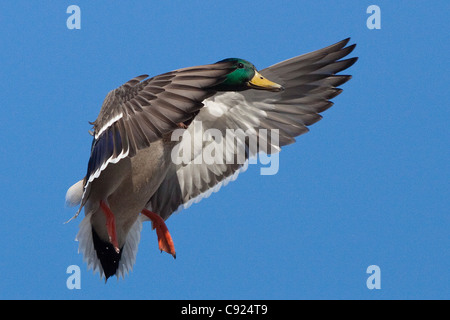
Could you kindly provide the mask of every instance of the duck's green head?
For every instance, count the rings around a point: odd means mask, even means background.
[[[217,86],[217,91],[239,91],[246,90],[251,88],[261,90],[265,90],[277,92],[284,90],[282,86],[269,80],[264,77],[258,72],[253,64],[245,60],[237,58],[228,58],[218,62],[231,62],[236,68],[232,73],[228,74],[224,82]]]

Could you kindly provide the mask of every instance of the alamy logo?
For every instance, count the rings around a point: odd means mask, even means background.
[[[371,274],[368,278],[366,282],[367,288],[370,290],[377,289],[381,289],[381,270],[379,266],[375,265],[372,265],[367,268],[366,272],[367,274]]]
[[[67,19],[66,24],[66,25],[69,30],[76,29],[81,29],[81,11],[79,6],[75,5],[71,5],[67,8],[66,13],[71,14]]]
[[[261,175],[275,175],[279,169],[279,129],[273,129],[269,130],[265,129],[256,130],[252,128],[245,131],[241,129],[227,129],[222,131],[215,128],[203,129],[202,121],[196,121],[191,125],[193,130],[178,129],[173,132],[170,140],[179,142],[172,151],[171,156],[172,162],[177,165],[184,164],[203,164],[210,165],[215,164],[219,165],[226,164],[239,164],[244,165],[248,159],[248,164],[257,164],[258,162],[265,166],[260,169]]]
[[[71,265],[67,267],[66,273],[71,275],[67,278],[66,283],[66,285],[69,290],[77,289],[81,289],[81,271],[79,266],[75,265]]]
[[[368,29],[372,30],[377,29],[377,30],[381,29],[381,10],[379,6],[375,5],[372,5],[367,8],[367,14],[371,14],[368,18],[366,24]]]

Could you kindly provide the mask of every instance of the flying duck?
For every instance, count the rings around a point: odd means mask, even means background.
[[[248,162],[262,150],[268,154],[277,153],[281,147],[295,142],[295,137],[307,132],[307,127],[322,119],[320,113],[334,105],[330,100],[342,92],[338,87],[350,79],[351,75],[336,75],[355,63],[357,58],[342,59],[354,50],[355,44],[347,46],[350,39],[346,39],[331,46],[278,63],[259,72],[254,65],[244,59],[230,58],[211,64],[180,69],[150,78],[146,75],[137,76],[107,94],[97,119],[93,123],[91,151],[86,176],[67,190],[66,205],[79,207],[74,219],[84,207],[85,214],[78,231],[79,250],[88,266],[107,280],[110,276],[123,277],[131,271],[135,261],[143,221],[150,221],[156,231],[160,250],[176,256],[174,244],[165,222],[172,214],[216,192],[247,168]],[[224,136],[230,132],[234,140],[207,137],[212,129]],[[212,162],[202,158],[206,149],[215,151]],[[240,161],[236,155],[239,147],[243,150]],[[245,131],[245,136],[235,134],[239,130]]]

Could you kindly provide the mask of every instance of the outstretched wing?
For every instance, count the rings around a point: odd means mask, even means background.
[[[94,127],[94,135],[85,183],[81,209],[86,200],[90,183],[100,176],[101,172],[111,163],[116,163],[126,157],[133,157],[137,151],[148,147],[153,142],[177,128],[179,123],[190,122],[204,104],[201,102],[216,92],[210,88],[224,81],[226,75],[235,69],[229,61],[214,64],[181,69],[147,79],[147,75],[138,76],[108,94],[105,99],[98,117],[93,123]]]
[[[148,208],[158,213],[166,220],[176,209],[185,208],[219,190],[221,186],[235,179],[239,173],[245,170],[249,159],[262,150],[268,154],[278,152],[282,146],[295,142],[295,137],[307,132],[307,127],[322,119],[320,113],[334,105],[330,100],[343,91],[337,87],[350,80],[350,75],[336,75],[354,64],[358,58],[342,59],[353,51],[355,45],[346,46],[351,39],[347,39],[328,47],[281,62],[259,72],[269,79],[284,86],[285,90],[277,93],[257,90],[219,93],[207,99],[205,105],[188,128],[179,145],[182,150],[191,150],[190,161],[172,165],[166,178],[147,204]],[[223,150],[223,157],[209,164],[202,159],[205,148],[219,150]],[[224,139],[213,137],[208,140],[210,129],[218,130]],[[243,149],[244,161],[237,155]],[[257,140],[257,149],[251,142]],[[238,128],[246,133],[243,137]],[[227,164],[227,159],[235,159]]]

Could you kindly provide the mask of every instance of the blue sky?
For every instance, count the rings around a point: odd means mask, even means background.
[[[450,174],[448,85],[449,79],[448,1],[333,1],[122,1],[50,1],[7,1],[0,5],[0,56],[2,63],[0,75],[2,152],[0,158],[2,204],[0,218],[0,298],[22,299],[393,299],[450,298],[449,183]],[[95,120],[106,93],[134,77],[144,73],[155,75],[178,68],[209,63],[235,56],[247,59],[261,69],[282,60],[332,44],[348,37],[357,45],[354,55],[360,59],[348,72],[354,78],[343,86],[344,92],[334,100],[335,106],[324,113],[324,119],[280,153],[280,170],[275,176],[260,176],[258,166],[252,166],[234,182],[209,198],[170,218],[167,223],[175,242],[177,259],[159,252],[155,233],[149,225],[144,225],[135,269],[123,282],[112,278],[106,284],[87,270],[74,240],[81,219],[63,225],[75,212],[63,205],[66,189],[85,175],[91,141],[88,121]],[[81,30],[68,30],[66,8],[73,3],[81,7]],[[66,288],[67,268],[70,264],[81,267],[81,290],[70,290]],[[366,8],[373,3],[381,8],[381,30],[368,30]],[[366,268],[377,264],[381,270],[381,290],[368,290]]]

